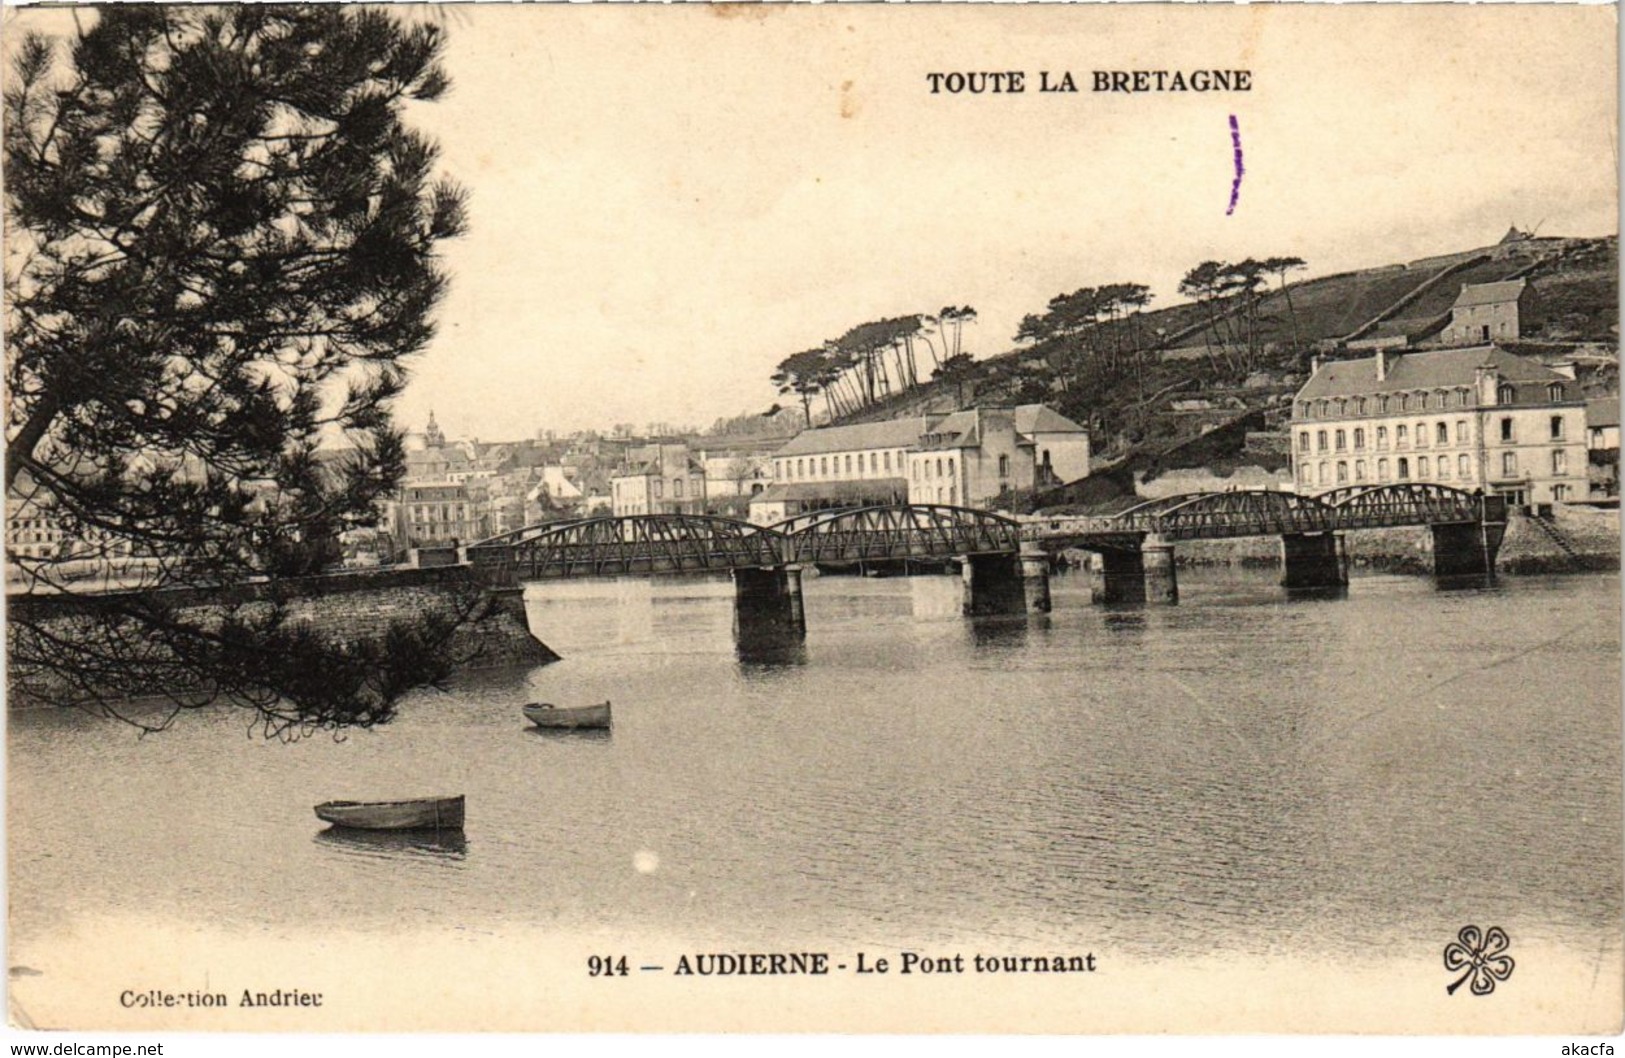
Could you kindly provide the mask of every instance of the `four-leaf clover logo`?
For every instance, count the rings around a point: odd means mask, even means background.
[[[1443,955],[1445,969],[1451,972],[1466,970],[1460,977],[1447,987],[1447,994],[1452,994],[1464,983],[1471,981],[1470,989],[1473,995],[1487,995],[1493,992],[1496,982],[1505,982],[1514,970],[1514,960],[1504,953],[1510,945],[1508,934],[1498,926],[1481,932],[1478,927],[1470,925],[1461,929],[1456,940],[1446,946]]]

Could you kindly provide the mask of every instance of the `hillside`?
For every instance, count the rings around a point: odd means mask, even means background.
[[[1306,375],[1310,358],[1368,355],[1347,345],[1362,339],[1403,337],[1424,348],[1446,321],[1462,286],[1524,278],[1535,288],[1537,315],[1517,345],[1524,354],[1559,356],[1589,353],[1588,391],[1617,391],[1618,297],[1617,237],[1582,239],[1534,238],[1513,233],[1495,246],[1289,283],[1283,291],[1278,283],[1246,309],[1186,302],[1147,312],[1120,324],[1113,341],[1136,350],[1112,375],[1054,354],[1019,347],[975,362],[961,390],[964,404],[1044,401],[1094,430],[1098,455],[1113,460],[1166,450],[1245,414],[1262,410],[1273,425]],[[839,421],[858,422],[953,410],[962,397],[953,386],[935,382],[876,404]]]

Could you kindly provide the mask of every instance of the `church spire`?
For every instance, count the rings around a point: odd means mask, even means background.
[[[425,441],[427,447],[435,448],[444,447],[444,437],[435,420],[432,409],[429,414],[428,422],[425,432]]]

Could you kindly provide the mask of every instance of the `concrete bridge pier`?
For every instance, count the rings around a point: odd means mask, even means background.
[[[1505,522],[1480,522],[1473,523],[1440,524],[1431,526],[1434,562],[1435,578],[1480,577],[1494,577],[1497,554],[1506,530]]]
[[[1147,602],[1157,604],[1175,604],[1179,601],[1173,543],[1158,534],[1148,534],[1142,543],[1141,558],[1144,580],[1144,595]]]
[[[1110,604],[1144,602],[1146,598],[1146,579],[1143,553],[1138,550],[1099,550],[1090,553],[1091,586],[1091,602]]]
[[[966,616],[1024,613],[1028,604],[1021,566],[1016,557],[1008,553],[959,556],[963,588],[962,611]]]
[[[1047,614],[1052,608],[1049,577],[1050,561],[1048,554],[1035,543],[1023,543],[1019,554],[1026,609]]]
[[[1329,531],[1315,534],[1286,534],[1282,535],[1282,586],[1289,589],[1317,589],[1342,587],[1348,584],[1348,563],[1343,533]]]
[[[805,620],[801,586],[801,569],[797,566],[735,569],[732,574],[735,588],[734,628],[736,640],[741,645],[774,645],[805,639]]]

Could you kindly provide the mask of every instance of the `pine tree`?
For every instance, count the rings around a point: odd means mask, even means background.
[[[408,101],[432,101],[447,91],[439,26],[407,24],[384,11],[327,5],[222,7],[116,5],[101,8],[70,43],[33,35],[19,43],[4,96],[8,498],[14,510],[46,510],[82,558],[149,555],[147,588],[218,584],[312,573],[331,561],[339,532],[372,523],[404,470],[402,437],[390,420],[390,402],[404,386],[406,361],[432,338],[431,313],[447,287],[436,246],[464,229],[465,193],[432,175],[437,148],[402,121]],[[108,603],[86,599],[98,628],[70,645],[15,622],[10,643],[13,685],[45,696],[67,685],[75,702],[102,697],[92,672],[167,677],[178,706],[226,697],[256,705],[278,732],[387,721],[401,692],[446,672],[444,621],[397,628],[376,643],[324,644],[271,614],[202,627],[149,591]],[[58,556],[25,565],[35,587],[73,592]],[[345,437],[354,454],[338,464],[316,458],[319,444]]]

